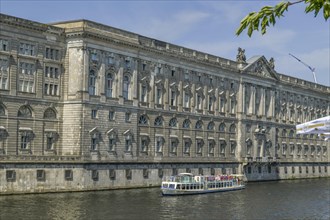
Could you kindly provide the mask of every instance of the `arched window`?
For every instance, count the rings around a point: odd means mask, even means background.
[[[113,97],[113,77],[111,73],[108,73],[106,76],[106,96],[109,97]]]
[[[148,117],[147,119],[146,115],[141,115],[139,118],[139,124],[142,125],[147,125],[148,123]]]
[[[24,105],[25,106],[20,107],[19,111],[18,112],[18,117],[23,117],[30,118],[32,117],[32,113],[29,107]]]
[[[169,126],[172,127],[177,127],[177,119],[176,118],[172,118],[169,122]]]
[[[207,127],[208,130],[214,130],[214,122],[209,122],[208,126]]]
[[[4,106],[0,104],[0,116],[5,116],[6,114],[5,107]]]
[[[283,129],[282,132],[282,137],[286,137],[286,129]]]
[[[294,131],[292,130],[290,130],[289,137],[292,138],[294,137]]]
[[[195,129],[202,129],[203,128],[203,124],[201,120],[200,120],[196,122]]]
[[[158,116],[155,120],[154,125],[157,126],[163,126],[163,118],[160,116]]]
[[[219,126],[219,131],[221,132],[225,132],[226,127],[225,123],[221,123]]]
[[[51,108],[47,108],[44,113],[44,119],[56,119],[56,112]]]
[[[236,132],[236,125],[234,124],[233,123],[230,127],[229,132],[234,133]]]
[[[190,120],[189,119],[185,119],[182,126],[184,128],[190,128]]]
[[[94,70],[90,70],[89,75],[89,94],[92,95],[96,95],[96,75]]]
[[[124,76],[123,81],[123,98],[126,100],[128,100],[129,96],[129,88],[130,80],[129,76],[125,75],[127,76]]]

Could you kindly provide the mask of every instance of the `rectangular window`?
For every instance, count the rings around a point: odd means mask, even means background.
[[[144,139],[142,140],[141,141],[141,152],[147,152],[148,145],[148,141]]]
[[[19,77],[21,78],[19,82],[19,91],[24,92],[28,92],[33,93],[34,91],[35,69],[35,65],[31,63],[29,63],[21,62],[19,65],[19,71],[20,75]]]
[[[91,117],[92,119],[96,119],[97,117],[97,110],[92,110],[91,113]]]
[[[295,146],[291,144],[290,147],[290,155],[293,156],[294,152],[294,150]]]
[[[58,95],[58,85],[54,85],[53,90],[54,88],[53,95],[56,96]]]
[[[149,174],[148,169],[143,169],[143,178],[147,179],[149,176]]]
[[[235,100],[233,99],[231,99],[231,113],[234,114],[235,114],[236,104]]]
[[[230,150],[231,154],[235,154],[236,148],[236,142],[232,141],[230,143]]]
[[[130,60],[125,60],[125,67],[128,69],[130,69],[131,65]]]
[[[221,141],[220,144],[220,153],[221,155],[225,155],[225,147],[226,145],[224,141]]]
[[[60,54],[59,50],[58,49],[54,49],[52,48],[46,47],[45,54],[45,58],[48,59],[55,60],[59,60],[60,58],[59,54]]]
[[[98,170],[92,170],[91,176],[93,181],[98,181],[99,179],[99,174]]]
[[[214,155],[214,145],[213,141],[211,142],[209,142],[209,155]]]
[[[130,122],[130,120],[131,114],[127,112],[125,114],[125,122]]]
[[[24,133],[21,137],[21,149],[28,149],[28,142],[29,144],[28,140],[28,136],[25,134]]]
[[[126,169],[125,171],[126,175],[126,179],[131,180],[132,178],[132,173],[131,169]]]
[[[67,181],[72,181],[73,179],[73,171],[71,170],[65,170],[64,175],[64,179]]]
[[[1,39],[0,42],[0,50],[3,51],[8,51],[9,49],[9,45],[8,40]]]
[[[44,94],[47,95],[49,94],[49,85],[46,83],[44,86]]]
[[[46,148],[48,150],[52,150],[53,148],[53,144],[54,140],[53,142],[53,137],[47,137],[46,141],[47,139]]]
[[[286,155],[286,147],[287,149],[286,144],[283,143],[282,146],[282,155]]]
[[[190,103],[189,100],[190,102],[190,97],[188,93],[186,91],[184,94],[184,107],[189,108],[190,107]]]
[[[109,172],[109,176],[111,180],[115,180],[116,178],[116,170],[114,169],[110,169]]]
[[[156,101],[157,103],[155,104],[162,104],[162,92],[161,88],[157,88],[156,93]]]
[[[91,139],[91,150],[93,151],[97,150],[97,138],[93,137]]]
[[[186,140],[184,143],[184,152],[185,154],[189,154],[190,152],[190,145],[191,145],[190,141]]]
[[[115,146],[116,142],[114,138],[109,138],[109,151],[115,151]]]
[[[8,89],[8,60],[4,59],[0,59],[0,89]]]
[[[171,104],[170,102],[171,106],[175,106],[176,94],[176,92],[175,91],[171,91]]]
[[[202,109],[202,99],[201,95],[197,94],[196,99],[196,105],[197,109]]]
[[[170,145],[170,152],[172,153],[176,153],[177,151],[177,141],[175,140],[171,140]]]
[[[9,182],[15,182],[16,180],[16,171],[14,170],[6,170],[6,180]]]
[[[220,112],[224,113],[225,111],[225,100],[222,96],[220,99],[220,104],[219,108]]]
[[[20,54],[31,56],[34,56],[35,54],[35,46],[31,44],[25,43],[20,43],[19,55]]]
[[[129,140],[125,140],[125,148],[126,152],[131,152],[131,141]]]
[[[109,120],[111,121],[115,119],[115,115],[114,111],[109,111]]]
[[[37,181],[45,181],[46,177],[45,172],[45,170],[37,170],[36,175]]]
[[[143,102],[147,102],[147,88],[144,84],[141,88],[141,101]]]
[[[196,149],[197,147],[196,151],[198,154],[202,154],[202,141],[201,140],[197,140],[197,144]]]
[[[163,142],[161,138],[157,138],[156,141],[156,151],[157,153],[161,153],[162,152],[162,148]]]
[[[213,98],[211,97],[209,97],[209,102],[208,105],[209,103],[208,108],[209,111],[213,111]]]

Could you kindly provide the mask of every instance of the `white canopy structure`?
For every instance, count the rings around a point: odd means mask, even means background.
[[[330,116],[325,116],[327,117],[324,117],[307,122],[300,124],[296,125],[297,134],[320,134],[318,135],[325,137],[323,138],[329,139],[330,137]]]

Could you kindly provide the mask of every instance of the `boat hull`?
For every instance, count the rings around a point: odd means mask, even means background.
[[[169,188],[163,189],[162,187],[162,195],[165,196],[173,196],[188,195],[203,194],[214,193],[230,191],[240,190],[245,188],[245,185],[241,185],[239,186],[229,187],[221,188],[209,189],[193,190],[189,190],[171,189],[167,189]]]

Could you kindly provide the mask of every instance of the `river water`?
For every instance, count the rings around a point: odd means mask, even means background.
[[[175,197],[162,197],[159,188],[121,190],[75,193],[63,193],[5,196],[0,197],[0,220],[39,219],[80,219],[84,220],[95,219],[113,219],[117,220],[122,219],[126,220],[135,219],[141,220],[176,219],[202,220],[217,219],[217,220],[242,219],[252,220],[257,219],[330,219],[330,179],[309,179],[305,180],[300,180],[248,183],[246,189],[237,191],[199,195],[195,195]]]

